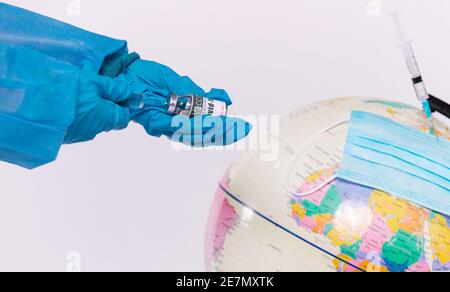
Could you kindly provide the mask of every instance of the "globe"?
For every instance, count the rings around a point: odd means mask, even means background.
[[[410,272],[450,271],[450,218],[446,216],[379,190],[332,178],[341,158],[346,139],[349,117],[353,110],[375,113],[422,131],[428,130],[421,110],[395,102],[371,98],[339,98],[318,103],[294,112],[282,119],[279,134],[270,136],[279,144],[279,154],[275,160],[261,159],[261,151],[246,151],[231,165],[220,182],[210,213],[205,244],[207,271],[233,272],[238,271],[248,272],[329,271],[352,272]],[[436,122],[438,134],[442,139],[450,139],[450,129],[441,122]],[[285,185],[297,188],[299,192],[313,191],[310,195],[299,197],[294,195]],[[332,181],[319,189],[326,181]]]

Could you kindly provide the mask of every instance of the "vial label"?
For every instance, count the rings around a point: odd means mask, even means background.
[[[202,97],[194,96],[193,99],[192,110],[192,114],[190,115],[194,117],[197,116],[204,115],[204,98]]]
[[[213,116],[218,116],[227,115],[228,108],[225,102],[205,98],[204,108],[204,112]]]
[[[220,116],[227,115],[228,111],[228,107],[226,103],[220,101],[199,96],[186,96],[181,98],[174,95],[173,94],[168,105],[167,112],[170,114],[182,115],[191,118],[198,116],[209,115],[216,116]]]

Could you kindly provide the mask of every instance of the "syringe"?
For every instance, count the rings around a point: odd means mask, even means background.
[[[399,46],[401,49],[407,64],[409,72],[410,72],[414,87],[417,97],[422,104],[429,126],[429,132],[437,137],[437,133],[434,124],[432,115],[432,111],[429,102],[429,95],[422,77],[420,69],[410,41],[407,41],[399,21],[398,12],[391,15],[393,18],[396,31],[400,42]]]

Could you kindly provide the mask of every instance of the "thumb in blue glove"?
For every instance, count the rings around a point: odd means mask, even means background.
[[[163,135],[177,142],[181,142],[191,146],[201,147],[221,145],[228,145],[244,138],[248,135],[252,127],[249,123],[241,119],[222,116],[218,117],[206,116],[201,116],[189,119],[190,118],[179,116],[175,116],[167,114],[167,101],[171,94],[183,95],[192,94],[206,97],[225,102],[229,107],[232,103],[227,93],[223,90],[213,89],[211,92],[207,93],[197,85],[189,77],[182,77],[168,67],[154,62],[138,60],[128,67],[124,75],[130,80],[140,82],[135,82],[140,88],[135,87],[136,91],[142,91],[146,90],[144,98],[144,108],[139,110],[131,110],[131,118],[143,126],[149,135],[159,137]]]
[[[98,133],[114,130],[118,130],[126,128],[130,120],[130,113],[128,108],[119,104],[123,101],[126,100],[132,96],[132,84],[124,76],[120,76],[114,79],[98,75],[91,67],[85,66],[79,75],[75,118],[66,133],[64,140],[64,144],[69,144],[87,141],[94,139]]]

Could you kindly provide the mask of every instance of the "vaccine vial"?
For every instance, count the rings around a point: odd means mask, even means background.
[[[228,111],[228,108],[225,102],[198,96],[193,95],[177,96],[176,94],[172,94],[168,103],[168,107],[167,112],[174,115],[182,115],[191,118],[198,116],[206,115],[219,116],[227,115]]]

